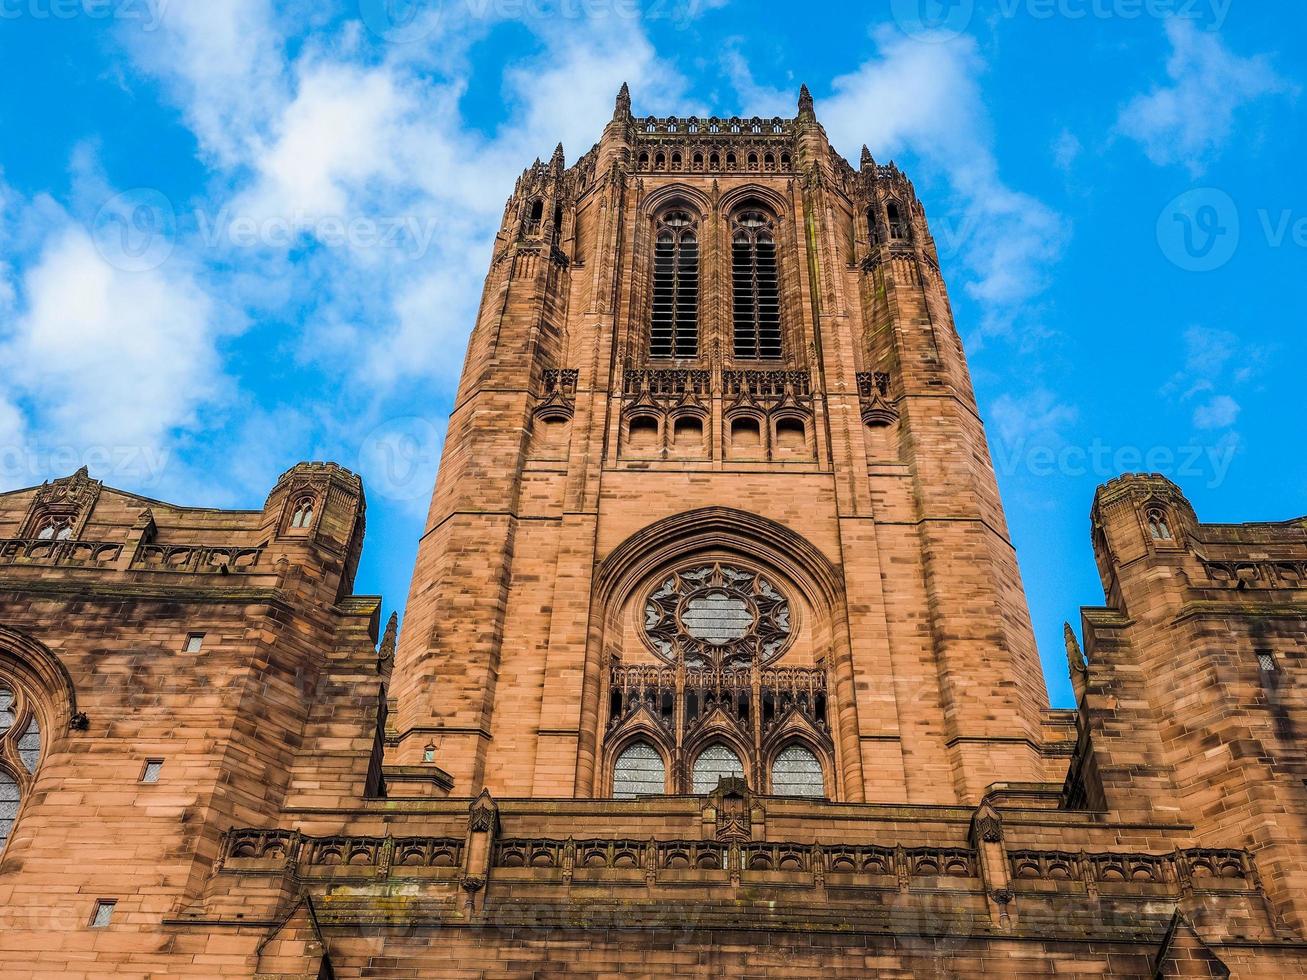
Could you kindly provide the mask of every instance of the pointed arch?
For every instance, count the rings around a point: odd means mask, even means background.
[[[10,627],[0,626],[0,669],[14,673],[20,682],[25,683],[41,695],[50,717],[41,719],[48,732],[65,731],[80,718],[75,689],[70,673],[57,656],[38,640]]]

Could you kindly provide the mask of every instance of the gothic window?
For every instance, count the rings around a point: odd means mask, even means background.
[[[36,537],[41,540],[69,540],[72,536],[72,525],[71,518],[48,518],[40,524]]]
[[[813,752],[803,745],[791,744],[781,751],[773,761],[771,776],[771,786],[773,795],[821,798],[826,796],[821,765]]]
[[[891,239],[902,240],[909,237],[906,223],[903,219],[900,208],[897,202],[889,202],[886,208],[890,234]]]
[[[564,211],[561,203],[555,206],[554,217],[554,222],[552,232],[552,240],[556,245],[561,239],[564,217]]]
[[[685,568],[664,578],[646,600],[644,628],[645,638],[656,653],[671,664],[682,658],[687,667],[715,667],[728,670],[747,669],[756,657],[763,663],[775,660],[786,648],[791,638],[790,603],[763,574],[726,563],[710,562]]]
[[[618,799],[633,799],[641,796],[665,794],[665,764],[660,753],[649,742],[639,741],[627,747],[618,757],[614,765],[613,778],[613,798]]]
[[[683,210],[672,210],[663,215],[657,226],[655,247],[650,342],[650,356],[692,358],[698,356],[699,247],[695,225],[689,213]]]
[[[303,529],[311,526],[314,518],[315,500],[311,497],[300,499],[296,505],[291,518],[290,527],[296,529]]]
[[[1146,519],[1151,536],[1155,541],[1172,541],[1174,537],[1169,525],[1165,511],[1160,508],[1155,507],[1147,510]]]
[[[12,832],[23,796],[40,763],[42,752],[41,726],[30,699],[19,686],[6,680],[0,680],[0,851],[4,848]]]
[[[714,743],[703,750],[696,758],[693,765],[692,790],[694,794],[707,794],[717,789],[719,781],[723,778],[732,777],[744,778],[745,774],[741,760],[734,750],[722,743]]]
[[[774,222],[769,216],[758,210],[746,210],[737,215],[733,222],[732,255],[734,352],[736,358],[780,358],[782,351],[778,270]]]
[[[883,244],[884,238],[882,227],[877,217],[876,208],[869,208],[866,215],[868,228],[869,240],[874,245],[878,245]]]
[[[522,233],[523,237],[532,237],[538,235],[540,232],[544,206],[543,200],[537,198],[530,203],[527,217],[523,223]]]

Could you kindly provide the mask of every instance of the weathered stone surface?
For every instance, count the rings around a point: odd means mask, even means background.
[[[0,956],[5,976],[451,977],[946,976],[1282,977],[1307,975],[1307,707],[1298,677],[1307,643],[1307,524],[1202,525],[1176,486],[1157,476],[1124,476],[1099,490],[1092,540],[1108,598],[1067,635],[1077,709],[1050,710],[981,422],[925,215],[906,176],[865,156],[856,170],[832,151],[805,95],[794,120],[633,119],[626,89],[599,144],[568,169],[560,152],[524,173],[508,203],[472,337],[402,628],[379,635],[379,600],[351,594],[365,523],[361,481],[332,464],[301,464],[282,477],[259,513],[177,507],[104,487],[87,474],[0,496],[0,687],[14,694],[0,756],[20,809],[0,859]],[[697,254],[696,333],[674,333],[684,357],[663,357],[659,236],[665,232]],[[776,244],[779,357],[759,311],[753,347],[737,343],[734,295],[767,295],[762,234]],[[736,275],[734,240],[753,248],[749,276]]]

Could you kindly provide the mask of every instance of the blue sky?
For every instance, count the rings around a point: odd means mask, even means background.
[[[834,144],[854,161],[861,144],[909,170],[927,207],[971,362],[1055,704],[1068,703],[1060,624],[1103,598],[1089,548],[1088,513],[1094,487],[1122,470],[1160,470],[1178,481],[1205,521],[1284,520],[1307,513],[1302,428],[1307,201],[1303,183],[1307,10],[1301,3],[1212,0],[906,0],[794,5],[741,0],[313,0],[0,0],[0,268],[0,488],[22,487],[87,465],[108,484],[187,504],[256,508],[279,473],[300,459],[334,459],[364,474],[369,494],[369,538],[357,588],[402,606],[453,390],[503,203],[519,170],[563,140],[570,163],[596,140],[620,82],[630,81],[636,113],[792,114],[799,83],[808,83]]]

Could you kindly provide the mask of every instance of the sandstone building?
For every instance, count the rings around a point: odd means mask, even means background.
[[[569,168],[561,151],[524,172],[505,208],[400,632],[379,624],[380,600],[352,594],[366,511],[360,480],[333,464],[300,464],[281,477],[259,512],[223,512],[173,506],[102,486],[87,473],[0,496],[0,955],[4,976],[550,978],[744,976],[1307,976],[1307,523],[1202,525],[1178,488],[1158,475],[1125,476],[1100,488],[1092,507],[1092,541],[1107,597],[1066,638],[1077,708],[1050,710],[1013,548],[931,233],[910,180],[865,152],[855,169],[831,149],[805,89],[795,119],[635,118],[625,87],[599,143]]]

